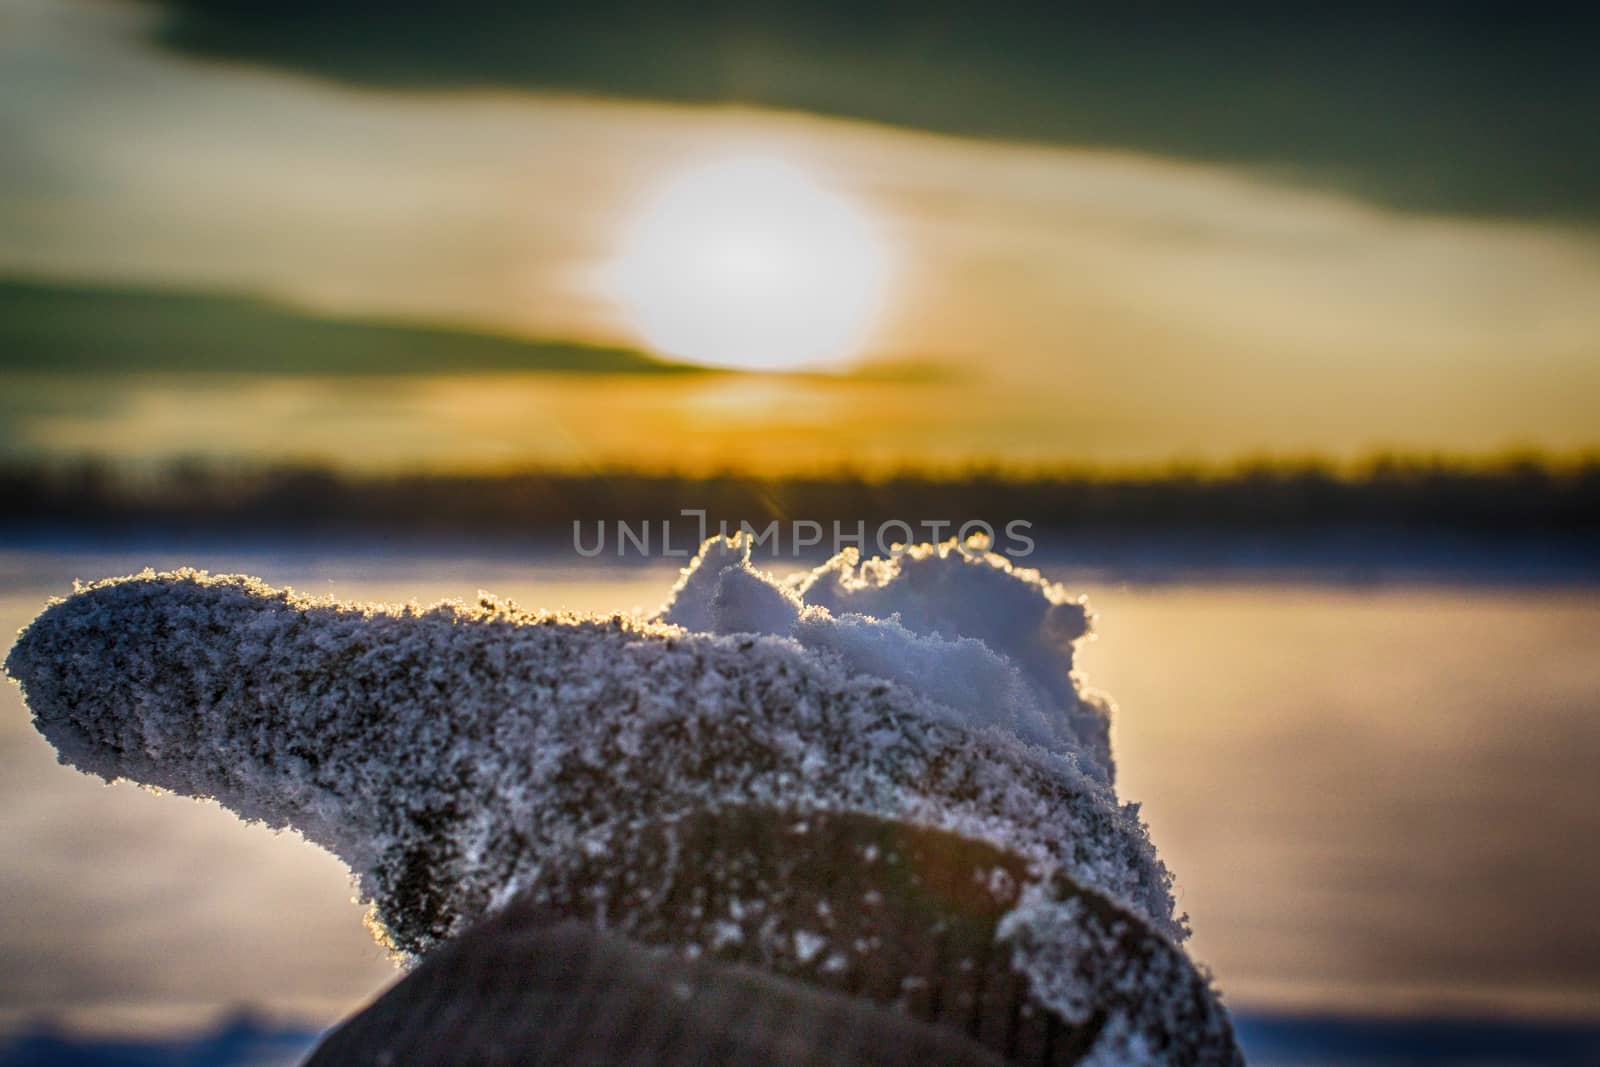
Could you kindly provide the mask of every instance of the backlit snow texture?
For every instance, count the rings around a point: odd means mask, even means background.
[[[996,556],[925,544],[897,559],[860,562],[852,551],[785,582],[753,568],[745,541],[712,539],[688,568],[656,620],[531,612],[494,598],[422,608],[317,600],[239,576],[150,572],[88,585],[52,605],[22,635],[5,664],[62,760],[89,772],[217,800],[245,818],[297,829],[350,864],[384,934],[401,952],[420,954],[491,910],[537,889],[562,855],[603,857],[654,825],[722,806],[865,814],[945,830],[1020,857],[1038,883],[1056,872],[1138,918],[1175,947],[1187,932],[1174,912],[1169,879],[1136,812],[1114,796],[1106,702],[1083,691],[1072,671],[1073,644],[1088,630],[1087,609],[1055,585]],[[1021,892],[1019,909],[1001,925],[1020,969],[1065,1018],[1080,1010],[1070,978],[1051,974],[1043,946],[1073,922],[1038,892]],[[829,944],[804,947],[825,959]]]

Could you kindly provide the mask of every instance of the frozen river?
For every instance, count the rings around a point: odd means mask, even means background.
[[[1417,579],[1359,586],[1275,577],[1126,583],[1045,565],[1046,573],[1091,596],[1100,635],[1080,655],[1084,674],[1119,703],[1114,735],[1123,798],[1140,801],[1196,930],[1193,945],[1235,1007],[1321,1011],[1600,1016],[1600,928],[1591,915],[1600,857],[1600,587],[1577,583],[1497,584]],[[0,1025],[51,1016],[96,1029],[188,1027],[243,1004],[318,1025],[356,1006],[395,973],[364,929],[342,866],[307,843],[243,824],[214,806],[92,781],[55,764],[53,753],[33,732],[14,685],[0,690]],[[675,578],[674,561],[612,566],[544,552],[527,560],[503,551],[301,549],[210,544],[179,550],[94,547],[61,552],[0,547],[0,626],[10,635],[74,579],[187,563],[352,598],[429,601],[488,589],[530,606],[652,610]]]

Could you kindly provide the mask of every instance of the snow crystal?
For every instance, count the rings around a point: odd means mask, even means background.
[[[797,931],[794,936],[794,949],[796,958],[803,964],[808,964],[817,957],[828,944],[825,937],[809,931]]]
[[[730,946],[740,944],[743,940],[743,934],[742,929],[735,921],[719,920],[711,925],[712,936],[708,947],[714,951],[720,951]]]

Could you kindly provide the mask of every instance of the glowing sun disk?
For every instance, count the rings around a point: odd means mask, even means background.
[[[882,300],[886,270],[885,251],[866,214],[848,198],[822,186],[801,170],[782,161],[756,158],[717,161],[679,173],[646,205],[607,271],[606,287],[649,346],[663,353],[706,364],[752,369],[783,369],[837,362],[859,352]]]

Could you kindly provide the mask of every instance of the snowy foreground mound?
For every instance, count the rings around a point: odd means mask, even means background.
[[[400,952],[419,957],[487,915],[514,905],[599,924],[638,941],[751,966],[882,1001],[942,1023],[959,1006],[974,1037],[1009,1052],[1037,1024],[1052,1062],[1231,1062],[1237,1057],[1225,1013],[1180,946],[1186,931],[1136,808],[1116,799],[1106,705],[1073,675],[1073,645],[1089,628],[1085,606],[1036,574],[949,543],[863,563],[851,552],[786,581],[756,570],[743,541],[712,539],[688,568],[657,619],[599,618],[529,611],[499,600],[396,607],[309,598],[244,577],[150,572],[82,587],[26,628],[5,664],[64,762],[109,779],[123,778],[218,801],[245,818],[295,828],[351,865],[382,933]],[[982,1035],[983,997],[1005,982],[1020,1010],[1006,1035]],[[949,976],[977,974],[972,989],[925,1004],[918,994]]]

